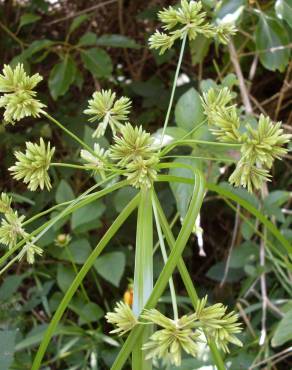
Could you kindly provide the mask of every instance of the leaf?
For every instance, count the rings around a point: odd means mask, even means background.
[[[204,120],[204,115],[200,97],[197,91],[193,87],[181,96],[176,105],[175,110],[175,119],[178,126],[183,128],[188,131],[190,131]]]
[[[77,239],[72,242],[66,247],[63,248],[57,247],[54,251],[53,248],[51,254],[59,259],[70,261],[73,260],[74,263],[78,264],[82,264],[86,261],[90,254],[92,250],[90,245],[87,239]]]
[[[233,268],[240,268],[244,267],[247,263],[255,261],[258,253],[258,249],[256,245],[252,242],[244,242],[239,246],[233,249],[230,260],[230,267]]]
[[[57,282],[60,289],[64,292],[68,291],[67,290],[70,286],[76,275],[72,267],[70,266],[65,265],[61,264],[58,264],[57,271]]]
[[[289,38],[286,30],[280,22],[261,13],[256,29],[256,49],[259,54],[259,58],[263,66],[269,70],[275,71],[276,70],[283,72],[289,61],[290,49],[286,48],[279,50],[264,51],[264,50],[274,48],[287,46],[289,42]]]
[[[0,358],[1,370],[9,370],[11,365],[13,361],[13,357],[15,349],[15,343],[16,331],[8,330],[1,330],[0,333]]]
[[[23,275],[9,275],[11,276],[7,276],[1,285],[0,290],[0,301],[6,301],[10,299],[15,293],[18,289],[24,277]]]
[[[284,316],[282,320],[278,324],[272,339],[272,346],[275,347],[280,346],[287,342],[292,340],[292,329],[291,331],[292,325],[292,310],[289,310]]]
[[[48,39],[41,39],[43,40],[38,40],[34,41],[29,45],[27,49],[24,50],[22,54],[21,54],[24,59],[29,58],[33,55],[44,49],[48,49],[51,46],[55,44],[56,43]]]
[[[75,17],[71,24],[69,28],[69,32],[68,33],[69,35],[73,32],[79,27],[88,19],[88,15],[84,14],[82,15],[78,15],[80,16]]]
[[[97,41],[97,35],[92,32],[88,32],[84,34],[80,37],[80,38],[77,45],[80,46],[87,46],[96,45]]]
[[[41,17],[35,14],[29,13],[24,13],[20,18],[19,29],[26,25],[34,23],[40,19],[41,19]]]
[[[80,316],[78,320],[78,324],[81,325],[85,324],[86,323],[95,322],[97,321],[104,316],[104,313],[100,306],[92,302],[89,302],[83,307],[79,314],[80,314]]]
[[[59,184],[57,188],[55,197],[56,201],[57,204],[69,201],[75,198],[75,196],[71,187],[68,183],[68,182],[62,179]]]
[[[107,52],[101,49],[97,48],[92,48],[87,50],[83,50],[81,53],[81,58],[86,69],[90,71],[93,76],[97,78],[105,77],[109,77],[111,75],[113,68],[112,61],[110,57]]]
[[[86,227],[89,223],[91,227],[92,222],[95,222],[97,228],[98,225],[96,221],[101,217],[105,210],[105,206],[102,202],[101,200],[98,200],[96,201],[76,210],[73,214],[71,220],[71,228],[76,232],[77,232],[85,231],[90,230]]]
[[[211,44],[211,40],[207,38],[200,34],[195,38],[195,39],[190,41],[189,44],[190,48],[192,65],[195,66],[198,64],[203,62],[205,57],[208,53],[210,44]]]
[[[68,90],[71,85],[75,79],[76,69],[76,65],[74,61],[68,53],[63,60],[59,63],[54,66],[50,74],[48,83],[51,94],[55,101],[59,96],[63,96]]]
[[[105,280],[111,283],[115,286],[118,287],[122,276],[124,272],[125,266],[126,261],[124,253],[120,252],[111,252],[103,255],[98,258],[94,264],[94,267],[98,274],[102,276]]]
[[[223,1],[222,1],[217,12],[216,17],[220,19],[220,23],[233,23],[237,22],[244,8],[245,4],[245,0],[225,0]]]
[[[114,197],[114,205],[117,212],[120,213],[130,201],[137,193],[137,189],[136,189],[131,186],[127,186],[122,188],[117,191]]]
[[[181,217],[184,218],[187,212],[192,195],[193,191],[193,187],[191,184],[187,184],[176,182],[170,182],[170,186],[175,198],[177,206],[177,209]],[[172,168],[169,172],[170,175],[181,177],[190,178],[192,179],[194,175],[192,169],[182,168]],[[196,160],[191,158],[180,158],[173,161],[179,163],[183,163],[189,165],[194,168],[199,168],[201,164],[200,160]]]
[[[137,44],[135,40],[126,36],[118,34],[105,34],[103,35],[97,39],[97,45],[102,46],[108,47],[123,48],[127,48],[138,49],[142,47],[138,44]]]
[[[292,2],[288,0],[277,0],[275,4],[275,8],[276,14],[279,19],[284,20],[287,22],[290,27],[292,27]]]
[[[210,268],[206,274],[207,277],[213,280],[218,281],[222,281],[222,279],[224,275],[225,263],[223,262],[219,262],[214,265]],[[226,282],[230,282],[230,283],[239,281],[244,275],[243,271],[241,269],[237,269],[229,268],[226,280]]]

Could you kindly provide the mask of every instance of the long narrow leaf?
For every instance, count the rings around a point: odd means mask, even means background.
[[[31,370],[38,370],[41,364],[44,355],[48,345],[54,333],[63,314],[67,308],[73,296],[88,272],[100,254],[125,221],[138,205],[139,197],[138,194],[125,208],[122,212],[116,219],[100,241],[87,259],[70,286],[58,307],[44,336],[35,358],[32,366]]]

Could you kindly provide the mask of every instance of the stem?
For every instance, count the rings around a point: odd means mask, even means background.
[[[199,213],[203,200],[205,189],[205,183],[203,177],[197,169],[194,172],[194,185],[192,197],[188,211],[182,225],[182,227],[174,246],[162,271],[158,278],[150,297],[145,305],[145,309],[150,309],[156,306],[159,299],[163,293],[174,270],[178,263],[194,227],[194,223]],[[137,325],[131,332],[123,346],[111,369],[112,370],[120,370],[123,366],[144,329],[142,325]]]
[[[164,240],[159,220],[157,208],[153,197],[152,202],[152,204],[156,227],[158,233],[159,241],[163,258],[164,262],[165,265],[166,263],[168,258],[164,242]],[[169,286],[170,290],[173,309],[174,316],[174,320],[178,320],[178,310],[176,296],[173,280],[172,276],[169,280]]]
[[[138,211],[137,226],[135,259],[134,282],[133,305],[133,312],[136,317],[139,317],[153,289],[153,232],[152,209],[151,203],[152,193],[152,189],[141,189],[140,194],[140,199]],[[142,348],[145,341],[151,332],[151,326],[145,329],[137,341],[132,354],[132,365],[133,369],[142,369],[140,370],[152,369],[152,361],[146,361]]]
[[[124,209],[116,219],[97,245],[90,255],[73,281],[62,300],[57,309],[52,319],[46,332],[45,333],[31,368],[31,370],[37,370],[40,368],[42,360],[46,350],[62,316],[69,304],[73,296],[88,272],[93,265],[97,258],[113,237],[129,216],[134,210],[137,206],[139,200],[139,196],[136,196]]]
[[[181,48],[178,62],[176,70],[172,88],[170,99],[165,119],[164,123],[161,137],[160,148],[162,147],[164,137],[165,133],[169,120],[172,107],[173,103],[174,95],[177,83],[177,81],[182,62],[185,46],[187,37],[187,33],[185,33],[182,40]]]
[[[50,166],[61,167],[72,168],[77,169],[81,169],[86,170],[91,169],[86,167],[87,166],[73,164],[65,163],[51,163]]]

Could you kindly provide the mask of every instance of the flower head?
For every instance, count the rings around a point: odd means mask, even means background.
[[[131,103],[130,99],[126,97],[122,97],[116,100],[116,94],[110,90],[102,90],[99,92],[95,92],[91,100],[89,100],[89,104],[88,108],[83,112],[86,114],[92,116],[89,120],[90,122],[99,121],[98,127],[93,134],[93,137],[99,137],[104,135],[108,124],[109,124],[114,135],[121,127],[123,122],[127,120],[130,111]]]
[[[45,186],[49,190],[51,189],[51,185],[50,178],[48,174],[48,170],[50,166],[51,160],[55,150],[55,147],[51,148],[50,143],[46,145],[41,137],[39,145],[29,142],[26,143],[26,149],[25,153],[19,152],[15,152],[15,156],[17,160],[14,166],[10,167],[9,169],[12,173],[14,178],[18,180],[23,180],[25,184],[28,184],[28,189],[35,191],[39,187],[43,190]]]
[[[173,320],[168,318],[155,309],[145,310],[141,317],[147,321],[158,325],[164,329],[158,330],[150,337],[148,342],[143,345],[143,348],[146,352],[146,359],[156,358],[161,359],[165,362],[169,362],[174,365],[179,366],[181,365],[181,356],[183,351],[195,357],[197,353],[197,345],[199,341],[200,332],[194,330],[196,327],[196,319],[194,315],[185,315],[177,320]]]
[[[120,336],[126,333],[132,329],[138,322],[129,305],[121,301],[117,303],[115,309],[114,307],[114,312],[109,312],[106,314],[106,318],[107,322],[108,322],[118,327],[114,330],[109,333],[118,333]]]
[[[2,192],[0,198],[0,213],[4,213],[2,214],[8,213],[12,210],[11,209],[12,198],[7,195],[6,193]]]
[[[219,41],[223,43],[227,42],[229,36],[235,32],[234,27],[225,25],[217,25],[209,23],[207,19],[207,14],[202,9],[202,5],[201,1],[195,1],[181,0],[180,6],[176,8],[171,6],[162,10],[158,14],[159,19],[163,23],[162,28],[166,31],[162,33],[157,30],[149,39],[150,48],[160,50],[160,54],[163,54],[167,49],[171,48],[173,44],[177,39],[181,39],[185,36],[188,36],[189,40],[194,40],[198,34],[202,34],[208,38],[217,36]]]
[[[26,218],[23,216],[19,216],[17,212],[18,211],[12,211],[5,213],[4,218],[3,217],[1,221],[0,232],[0,243],[6,245],[9,249],[13,248],[16,244],[19,237],[23,237],[24,235],[24,230],[22,226],[23,220]]]
[[[100,173],[103,178],[105,177],[105,164],[108,159],[109,153],[110,152],[100,147],[99,143],[95,143],[94,146],[94,152],[96,153],[96,157],[90,152],[86,150],[82,149],[80,153],[81,158],[86,162],[86,166],[91,168],[92,169],[94,174]]]
[[[16,124],[14,123],[25,117],[31,116],[35,117],[39,117],[42,112],[45,105],[35,98],[36,94],[33,90],[42,79],[42,78],[38,73],[30,77],[26,73],[22,64],[18,64],[13,70],[9,65],[4,65],[3,73],[0,77],[0,92],[5,93],[0,99],[0,107],[5,108],[4,119],[6,123]]]
[[[219,348],[221,348],[225,352],[229,352],[228,346],[229,342],[239,346],[243,346],[241,342],[235,335],[242,331],[241,325],[238,321],[238,315],[233,312],[226,314],[227,307],[222,304],[223,303],[218,303],[208,307],[206,307],[207,300],[207,296],[198,301],[196,309],[195,315],[199,322],[202,329],[206,335],[214,340]]]
[[[121,136],[114,136],[115,143],[111,148],[110,155],[113,160],[118,161],[117,165],[124,171],[124,175],[128,178],[129,182],[135,187],[144,187],[142,186],[150,187],[156,178],[156,174],[155,166],[158,164],[159,160],[155,147],[153,145],[153,140],[149,133],[145,132],[141,127],[134,127],[129,122],[121,128]]]
[[[240,135],[239,131],[240,125],[240,120],[238,115],[237,110],[235,105],[227,105],[232,101],[232,96],[230,90],[226,87],[221,90],[210,88],[207,92],[203,94],[202,102],[205,113],[207,115],[208,123],[211,127],[211,131],[220,141],[227,142],[238,142]]]

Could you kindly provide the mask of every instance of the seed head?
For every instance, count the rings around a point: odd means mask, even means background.
[[[118,328],[110,332],[111,334],[118,333],[120,337],[129,331],[133,329],[132,328],[138,324],[138,322],[131,309],[130,306],[122,301],[121,301],[117,303],[115,309],[114,307],[114,312],[108,312],[106,315],[106,320],[117,327]]]
[[[51,160],[55,150],[55,147],[51,148],[50,143],[46,145],[41,137],[39,145],[29,142],[26,143],[26,149],[25,153],[19,152],[15,152],[15,156],[17,160],[14,166],[10,167],[8,170],[12,172],[13,178],[19,180],[23,180],[24,184],[28,184],[28,190],[35,191],[39,187],[43,190],[45,186],[49,190],[51,189],[51,185],[50,178],[48,174],[48,170],[50,166]]]

